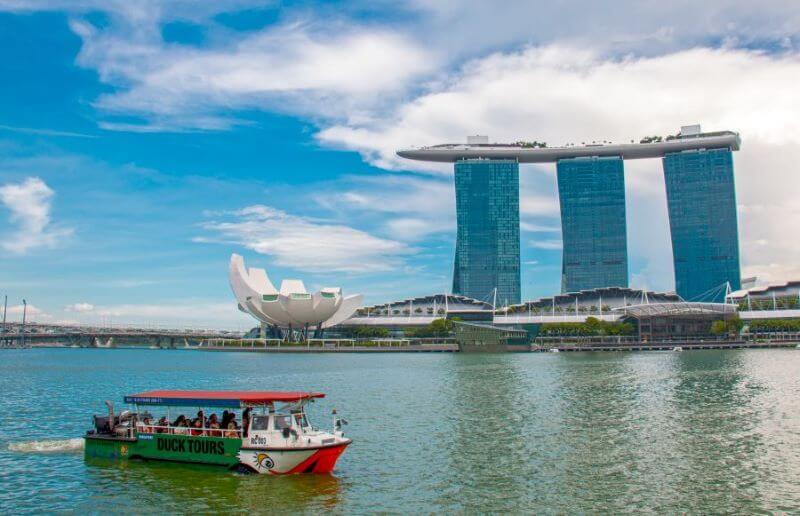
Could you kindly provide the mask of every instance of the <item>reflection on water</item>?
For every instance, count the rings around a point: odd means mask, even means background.
[[[675,490],[689,493],[680,501],[680,505],[667,508],[697,511],[710,506],[724,506],[734,511],[751,512],[761,506],[760,493],[752,469],[763,445],[762,436],[753,431],[761,416],[762,406],[754,402],[757,392],[762,388],[757,379],[744,377],[743,359],[746,352],[732,351],[727,353],[709,352],[696,353],[694,357],[680,356],[679,365],[681,373],[673,393],[674,415],[677,424],[671,436],[678,460],[674,461]]]
[[[520,473],[531,462],[527,442],[529,438],[523,431],[524,418],[528,412],[527,399],[513,356],[502,354],[465,354],[453,356],[450,378],[445,393],[449,402],[442,417],[446,425],[440,436],[447,467],[437,486],[440,495],[434,501],[435,505],[469,512],[502,511],[510,509],[509,502],[514,499],[507,494],[522,492],[526,486],[526,477]],[[480,493],[480,496],[463,497],[464,492]]]
[[[682,353],[291,355],[208,354],[180,351],[83,350],[4,351],[0,363],[0,424],[0,511],[225,512],[237,511],[348,512],[636,512],[797,512],[800,508],[800,352],[794,350],[704,351]],[[335,475],[278,477],[237,475],[215,467],[149,462],[85,462],[80,452],[53,449],[82,434],[104,399],[117,399],[127,392],[156,388],[313,389],[329,394],[311,408],[317,425],[328,426],[334,405],[351,423],[347,430],[354,441],[340,461]]]
[[[630,381],[631,376],[626,364],[632,355],[620,355],[618,360],[608,361],[602,354],[572,354],[560,365],[558,382],[561,408],[561,434],[557,440],[563,459],[556,482],[570,493],[579,503],[579,510],[618,510],[639,500],[630,496],[636,494],[636,471],[640,460],[638,447],[630,445],[638,440],[641,410],[636,393],[637,384]],[[622,499],[625,503],[621,507],[616,504]]]
[[[315,511],[335,508],[339,502],[341,482],[337,477],[329,475],[307,475],[288,477],[265,477],[257,475],[238,475],[217,467],[156,462],[128,461],[115,462],[89,458],[85,484],[93,490],[103,492],[104,497],[116,504],[124,501],[136,507],[146,507],[156,510],[194,512],[223,512],[239,511],[254,512]],[[80,508],[86,510],[95,510],[95,500],[88,500],[88,505]]]

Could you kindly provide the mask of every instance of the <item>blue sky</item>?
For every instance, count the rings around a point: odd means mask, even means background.
[[[796,165],[800,156],[800,108],[795,90],[800,71],[800,9],[795,2],[626,2],[597,7],[594,2],[508,2],[503,10],[482,2],[411,1],[400,8],[390,2],[207,2],[11,0],[0,5],[0,295],[8,293],[14,319],[25,296],[38,320],[234,327],[248,327],[251,322],[237,311],[225,277],[230,252],[242,253],[249,264],[266,268],[274,280],[301,276],[309,288],[336,286],[364,294],[370,303],[450,289],[455,222],[451,167],[402,161],[393,154],[398,147],[463,140],[467,134],[488,134],[495,140],[537,139],[557,143],[610,139],[621,142],[648,134],[669,134],[688,123],[739,131],[745,144],[735,158],[744,272],[772,282],[800,277],[800,248],[786,236],[800,230]],[[651,161],[626,164],[632,286],[672,289],[669,239],[660,163]],[[558,290],[561,254],[557,199],[553,167],[524,166],[521,175],[523,298],[549,295]]]

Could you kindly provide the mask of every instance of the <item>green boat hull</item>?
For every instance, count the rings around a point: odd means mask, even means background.
[[[231,468],[239,464],[238,454],[241,447],[241,439],[235,438],[204,437],[184,435],[156,434],[139,434],[134,438],[121,438],[89,435],[85,436],[85,458],[114,460],[143,459],[216,465]]]

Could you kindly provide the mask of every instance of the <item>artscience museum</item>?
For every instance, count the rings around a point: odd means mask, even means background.
[[[262,323],[262,334],[269,326],[273,334],[287,329],[290,336],[293,330],[302,330],[306,337],[309,330],[320,330],[337,325],[352,316],[362,306],[363,298],[360,294],[343,296],[341,288],[324,288],[314,293],[307,292],[303,281],[295,279],[285,279],[281,282],[280,289],[275,288],[264,269],[254,268],[246,268],[243,257],[232,253],[229,270],[229,281],[240,310],[252,316]]]

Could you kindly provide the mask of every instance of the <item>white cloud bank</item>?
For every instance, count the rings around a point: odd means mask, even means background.
[[[800,143],[800,119],[792,115],[800,105],[794,86],[794,78],[800,75],[800,58],[794,54],[771,55],[743,50],[699,48],[656,57],[607,60],[591,51],[557,46],[527,48],[521,52],[495,54],[469,63],[442,89],[418,97],[397,107],[393,115],[371,124],[341,124],[322,130],[318,136],[320,142],[362,152],[367,159],[387,168],[425,168],[424,164],[415,165],[394,155],[398,147],[464,141],[467,134],[489,134],[492,141],[545,140],[552,145],[600,140],[626,141],[646,135],[673,133],[683,124],[698,121],[710,128],[731,128],[741,131],[746,139],[757,139],[775,143]]]
[[[83,66],[97,70],[102,80],[121,87],[119,91],[102,95],[95,105],[111,117],[101,123],[101,128],[148,131],[193,129],[216,130],[247,122],[227,114],[231,108],[245,109],[252,108],[300,114],[314,118],[334,118],[355,121],[369,119],[373,110],[397,98],[412,79],[431,72],[438,62],[435,56],[405,35],[385,28],[297,23],[267,28],[216,48],[204,49],[164,44],[158,31],[103,31],[85,21],[72,20],[71,27],[85,42],[76,61]],[[141,124],[115,121],[113,115],[141,117]]]
[[[2,248],[16,254],[24,254],[36,248],[51,248],[60,243],[62,239],[72,234],[72,229],[55,227],[51,222],[52,199],[55,193],[42,180],[36,177],[30,177],[20,183],[10,183],[0,187],[0,204],[10,211],[9,222],[16,226],[16,230],[0,235]]]
[[[218,234],[219,238],[197,237],[196,242],[214,242],[219,240],[239,245],[265,255],[271,256],[277,265],[308,272],[339,272],[360,273],[392,270],[401,264],[397,257],[412,253],[414,249],[401,242],[381,238],[347,226],[318,221],[307,217],[294,216],[268,206],[256,205],[228,214],[234,217],[234,221],[213,221],[203,224],[204,229]]]
[[[340,219],[363,222],[377,220],[376,229],[382,233],[405,242],[418,242],[432,235],[453,233],[456,227],[455,216],[455,194],[452,180],[432,177],[414,177],[396,174],[386,174],[373,177],[367,176],[349,177],[327,188],[322,189],[324,193],[313,194],[312,200],[321,207],[338,214]]]

